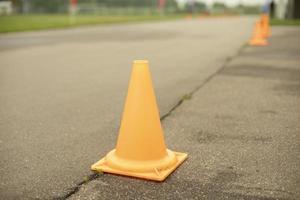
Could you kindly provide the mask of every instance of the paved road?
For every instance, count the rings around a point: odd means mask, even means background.
[[[64,30],[0,35],[0,175],[1,179],[0,192],[2,199],[45,199],[62,198],[72,192],[83,181],[91,178],[90,165],[96,161],[114,147],[131,67],[131,62],[135,59],[149,59],[161,115],[165,115],[186,94],[192,91],[220,68],[228,58],[236,54],[249,38],[255,18],[243,17],[233,17],[231,18],[206,19],[186,21],[158,22],[152,23],[81,28]]]
[[[300,178],[300,150],[299,146],[300,136],[300,56],[300,28],[275,27],[270,42],[270,46],[262,48],[247,47],[208,82],[201,87],[198,91],[193,93],[192,98],[186,100],[167,117],[163,121],[169,147],[176,150],[189,153],[189,157],[164,183],[156,183],[105,174],[81,186],[79,191],[71,196],[69,200],[96,199],[174,199],[229,200],[300,200],[299,182]]]

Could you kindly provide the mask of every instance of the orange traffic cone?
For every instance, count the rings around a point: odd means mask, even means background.
[[[267,14],[263,14],[261,18],[262,26],[262,33],[263,37],[265,37],[266,38],[271,36],[271,32],[269,22],[270,24],[269,19],[269,15]]]
[[[268,45],[268,44],[265,38],[263,37],[262,32],[261,22],[259,20],[255,25],[254,33],[252,38],[249,43],[249,45],[254,46],[264,46]]]
[[[193,15],[191,14],[187,14],[185,17],[186,20],[189,20],[193,19]]]
[[[172,151],[166,148],[158,110],[150,73],[148,65],[148,61],[142,60],[138,60],[133,62],[133,67],[124,110],[117,143],[116,148],[108,153],[105,157],[90,167],[92,170],[105,172],[141,178],[158,181],[162,181],[182,163],[187,157],[187,153],[180,153]]]

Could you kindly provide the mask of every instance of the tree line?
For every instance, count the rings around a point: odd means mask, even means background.
[[[13,4],[17,11],[21,11],[25,9],[24,8],[31,12],[54,12],[52,13],[59,12],[66,12],[68,9],[70,4],[70,0],[12,0]],[[116,7],[120,8],[125,7],[130,7],[137,8],[141,7],[146,8],[153,8],[153,9],[157,8],[158,4],[159,4],[159,0],[77,0],[78,5],[85,4],[85,5],[89,4],[94,5],[101,7],[106,7],[111,8]],[[176,7],[176,1],[174,0],[164,0],[165,2],[165,7]]]

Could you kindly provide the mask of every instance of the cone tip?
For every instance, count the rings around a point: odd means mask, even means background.
[[[148,64],[148,60],[134,60],[133,63],[136,64]]]

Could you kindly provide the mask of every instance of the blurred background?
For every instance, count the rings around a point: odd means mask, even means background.
[[[249,6],[251,11],[256,11],[257,6],[251,6],[263,1],[260,1],[243,1],[228,1],[196,0],[54,0],[50,1],[38,0],[1,0],[3,5],[2,14],[21,13],[25,14],[32,13],[66,13],[76,7],[78,13],[82,13],[105,14],[109,13],[122,14],[146,14],[160,12],[166,13],[183,12],[188,12],[192,11],[197,12],[205,12],[209,11],[216,12],[234,11],[249,12]],[[247,6],[245,10],[243,10],[243,6]],[[282,2],[288,2],[287,0]]]
[[[50,28],[54,28],[87,24],[93,24],[110,23],[147,20],[167,19],[183,17],[188,17],[226,15],[257,14],[264,10],[268,10],[273,18],[280,19],[294,19],[300,17],[300,2],[295,0],[238,0],[53,0],[49,1],[41,0],[0,0],[0,32],[5,32],[31,30]]]

